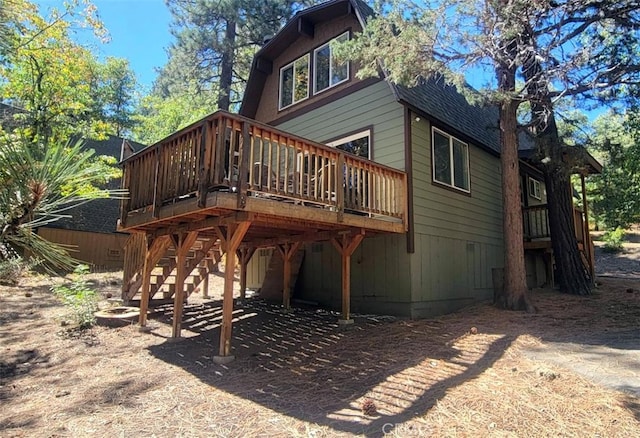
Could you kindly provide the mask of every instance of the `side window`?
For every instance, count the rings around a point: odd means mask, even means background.
[[[349,76],[349,62],[340,63],[335,60],[331,45],[335,42],[342,42],[348,40],[350,34],[346,32],[324,45],[314,50],[314,94],[318,93],[348,80]]]
[[[529,191],[529,195],[534,198],[538,200],[542,200],[541,191],[541,182],[533,178],[529,177],[528,179]]]
[[[279,109],[283,109],[287,107],[303,100],[309,97],[309,62],[310,56],[307,54],[281,68],[280,73],[279,98]]]
[[[349,136],[333,141],[326,143],[328,145],[352,154],[368,159],[371,157],[371,130],[365,130]]]
[[[432,138],[433,181],[466,192],[470,192],[469,159],[468,145],[454,137],[434,128]]]

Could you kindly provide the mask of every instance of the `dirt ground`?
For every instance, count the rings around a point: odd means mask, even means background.
[[[182,342],[169,342],[171,308],[160,309],[150,321],[150,330],[142,333],[134,326],[115,328],[98,327],[80,334],[60,325],[65,311],[48,290],[53,280],[43,277],[27,279],[21,287],[0,287],[0,437],[156,436],[161,437],[290,437],[379,436],[421,437],[512,436],[588,436],[627,437],[640,435],[640,400],[634,387],[617,386],[615,381],[593,381],[602,374],[631,380],[623,373],[640,374],[637,358],[640,311],[640,279],[599,277],[600,286],[587,299],[546,290],[535,290],[531,296],[540,311],[535,314],[500,311],[484,303],[447,316],[416,321],[360,315],[353,326],[338,327],[335,314],[315,308],[298,308],[286,315],[278,307],[254,299],[236,309],[233,336],[234,363],[224,366],[211,362],[218,349],[221,301],[192,299],[186,309]],[[118,293],[119,273],[95,276],[95,287],[104,295]],[[576,362],[596,367],[585,373],[573,366]],[[366,399],[376,412],[361,412]],[[599,338],[619,340],[612,345],[599,343]],[[220,290],[220,277],[211,282],[213,290]]]

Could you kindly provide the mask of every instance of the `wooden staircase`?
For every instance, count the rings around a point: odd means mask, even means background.
[[[277,301],[281,302],[283,298],[284,280],[284,261],[282,255],[277,251],[273,251],[259,294],[260,298],[271,301]],[[304,248],[296,252],[291,261],[291,275],[290,284],[293,291],[295,291],[296,284],[303,261],[305,253]]]
[[[187,256],[187,269],[188,275],[185,281],[185,298],[202,288],[204,298],[208,296],[208,273],[217,271],[222,254],[219,239],[199,239],[192,246]],[[122,300],[131,305],[139,304],[139,295],[142,284],[142,273],[147,242],[143,234],[139,233],[133,233],[125,244],[125,263]],[[170,243],[155,265],[151,273],[151,286],[150,295],[152,299],[160,293],[163,302],[172,298],[175,293],[176,264],[175,249]]]

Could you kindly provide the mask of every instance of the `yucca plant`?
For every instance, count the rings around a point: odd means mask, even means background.
[[[0,139],[0,261],[10,259],[19,253],[25,257],[41,259],[46,267],[57,270],[71,270],[77,263],[62,246],[51,243],[36,234],[35,229],[69,216],[70,209],[92,199],[116,195],[118,191],[100,190],[99,185],[105,183],[110,175],[104,164],[93,158],[94,152],[83,150],[81,141],[70,145],[53,144],[35,144],[14,135],[2,135]]]

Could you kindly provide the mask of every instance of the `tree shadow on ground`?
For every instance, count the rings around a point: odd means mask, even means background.
[[[353,326],[339,327],[334,313],[311,308],[298,308],[286,315],[278,307],[256,300],[249,300],[244,306],[234,311],[233,350],[236,360],[227,366],[212,364],[212,357],[218,350],[221,314],[221,301],[186,306],[183,322],[186,337],[179,343],[168,342],[150,347],[151,353],[164,361],[183,368],[205,383],[300,420],[327,426],[337,431],[374,436],[380,436],[392,431],[396,424],[408,422],[423,415],[449,390],[479,375],[499,359],[512,342],[513,338],[497,335],[481,337],[451,331],[442,321],[434,320],[387,322],[378,318],[358,318]],[[378,416],[368,417],[361,413],[361,403],[366,398],[371,399],[378,408]],[[168,323],[172,315],[171,308],[164,308],[156,317]],[[423,342],[431,349],[415,348]]]

